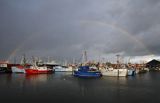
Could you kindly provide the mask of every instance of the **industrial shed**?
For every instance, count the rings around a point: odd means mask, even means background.
[[[152,59],[154,60],[149,61],[146,65],[150,70],[160,70],[160,61],[158,60]]]

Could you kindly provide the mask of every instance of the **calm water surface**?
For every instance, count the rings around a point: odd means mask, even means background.
[[[133,77],[119,77],[121,78],[113,77],[104,77],[96,79],[84,79],[76,78],[71,75],[71,73],[65,73],[43,74],[37,75],[15,74],[0,74],[0,101],[3,101],[3,103],[8,102],[15,102],[13,103],[19,102],[36,103],[40,102],[47,103],[82,103],[86,103],[90,102],[95,103],[146,103],[160,103],[160,95],[159,97],[160,89],[160,72],[149,72],[149,73],[137,75]]]

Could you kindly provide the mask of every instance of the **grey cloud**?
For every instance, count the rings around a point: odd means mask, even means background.
[[[29,55],[46,56],[52,56],[56,59],[60,59],[67,58],[71,59],[80,57],[83,50],[86,49],[93,57],[97,57],[100,53],[103,55],[115,54],[123,52],[125,56],[139,56],[148,55],[151,53],[146,49],[150,49],[154,53],[158,55],[160,54],[160,50],[158,48],[160,44],[159,42],[159,36],[160,12],[159,14],[160,5],[159,0],[98,0],[100,1],[94,0],[41,0],[1,0],[0,3],[0,29],[0,51],[0,58],[5,59],[17,48],[20,47],[16,54],[18,56],[24,53]],[[141,43],[140,45],[139,40]]]

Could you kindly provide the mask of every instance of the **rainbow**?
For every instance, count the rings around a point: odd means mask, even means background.
[[[34,33],[29,36],[27,37],[29,38],[24,39],[24,41],[18,45],[17,46],[10,54],[7,59],[7,61],[11,60],[17,53],[19,51],[22,49],[23,49],[23,48],[28,41],[29,43],[29,41],[34,39],[39,33],[38,32],[36,33],[37,32]]]
[[[99,21],[81,21],[82,25],[84,26],[93,25],[106,26],[111,27],[111,28],[121,32],[121,34],[132,40],[138,44],[138,46],[139,46],[145,49],[149,55],[154,55],[151,50],[149,50],[145,44],[140,40],[132,34],[126,30],[122,28],[118,25],[115,23],[110,23]]]

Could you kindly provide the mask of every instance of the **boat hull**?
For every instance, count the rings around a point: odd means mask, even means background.
[[[107,76],[117,76],[122,77],[120,76],[124,77],[127,76],[127,69],[115,69],[111,70],[103,69],[105,70],[101,70],[102,75]]]
[[[0,67],[0,73],[6,73],[7,72],[7,68],[3,67]]]
[[[101,77],[103,75],[99,72],[84,72],[78,71],[74,71],[74,74],[72,74],[76,77],[89,78],[93,78],[91,77],[96,78]]]
[[[21,67],[13,67],[11,68],[12,72],[13,73],[25,73],[25,69]]]
[[[52,73],[54,71],[49,69],[50,70],[44,70],[32,69],[27,69],[25,70],[26,74],[41,74]]]
[[[72,72],[72,70],[65,69],[67,70],[61,69],[56,69],[53,71],[58,72]]]

